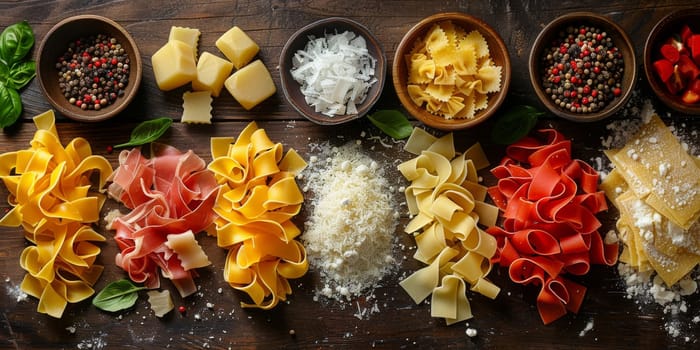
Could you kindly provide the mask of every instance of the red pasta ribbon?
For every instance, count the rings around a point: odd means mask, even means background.
[[[605,264],[610,266],[616,263],[618,254],[618,244],[605,244],[598,230],[602,226],[595,214],[608,209],[603,192],[597,190],[599,175],[588,163],[571,157],[571,142],[555,129],[544,129],[538,131],[536,136],[527,136],[506,149],[506,156],[491,172],[498,180],[497,185],[488,189],[488,194],[499,208],[503,219],[502,227],[491,227],[486,231],[497,239],[497,251],[491,261],[508,268],[511,281],[525,285],[531,284],[541,287],[536,302],[543,324],[548,324],[570,312],[577,313],[582,303],[586,288],[564,277],[566,274],[581,275],[588,273],[591,264]]]

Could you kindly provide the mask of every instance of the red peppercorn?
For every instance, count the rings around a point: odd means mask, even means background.
[[[577,43],[579,47],[582,47],[584,44],[584,42],[582,41],[580,41]]]
[[[570,66],[572,70],[576,70],[577,68],[577,66],[576,61],[571,61],[570,64]]]
[[[600,67],[596,66],[594,68],[593,66],[593,71],[595,74],[599,74],[600,72]]]
[[[584,86],[582,90],[583,94],[589,94],[591,89],[590,90],[590,86],[586,85],[587,86]]]
[[[99,77],[94,77],[93,80],[94,83],[99,83],[100,80]]]
[[[579,32],[581,35],[585,35],[586,34],[586,30],[585,28],[581,28],[579,31]]]
[[[581,100],[581,103],[585,105],[586,105],[590,102],[589,101],[587,97],[583,97]]]
[[[561,77],[559,76],[555,76],[554,78],[553,76],[552,82],[556,84],[560,83],[561,79]]]
[[[620,96],[621,94],[621,89],[619,88],[614,88],[613,91],[613,95],[616,96]]]
[[[113,152],[113,146],[109,145],[106,148],[107,154],[112,154]]]
[[[595,98],[596,97],[598,96],[598,91],[594,89],[593,91],[592,89],[591,96]]]
[[[559,69],[555,67],[556,68],[552,68],[551,73],[553,75],[558,75],[559,71]]]
[[[576,84],[578,81],[578,77],[577,79],[574,75],[573,77],[571,77],[570,81],[572,84]]]
[[[118,60],[116,58],[112,58],[111,63],[112,65],[116,65],[118,64]]]
[[[76,106],[79,107],[83,104],[83,101],[81,100],[76,100],[75,103]]]
[[[95,61],[94,64],[95,67],[98,68],[100,67],[102,63],[100,62],[102,61],[97,60],[99,61]]]
[[[577,94],[576,90],[572,90],[570,93],[570,97],[572,98],[576,98]]]
[[[182,305],[178,307],[178,311],[181,313],[185,313],[186,309],[184,305],[183,307]]]
[[[597,34],[596,36],[596,40],[599,41],[601,41],[603,37],[602,34]]]

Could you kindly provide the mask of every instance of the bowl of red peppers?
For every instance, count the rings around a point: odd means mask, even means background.
[[[659,99],[670,108],[685,114],[700,115],[700,9],[685,9],[670,13],[661,19],[654,27],[650,33],[645,44],[644,57],[644,69],[649,85]]]

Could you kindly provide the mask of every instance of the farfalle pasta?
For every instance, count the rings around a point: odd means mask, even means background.
[[[407,180],[411,181],[405,192],[409,212],[413,217],[405,228],[405,232],[414,235],[417,247],[414,258],[428,265],[414,273],[399,283],[417,304],[431,295],[431,316],[444,318],[449,325],[472,317],[470,306],[466,296],[467,282],[471,290],[493,299],[501,290],[486,278],[491,269],[491,259],[496,251],[496,240],[477,225],[491,226],[495,224],[499,209],[484,202],[488,189],[478,183],[477,170],[488,166],[488,161],[478,143],[460,155],[456,155],[451,132],[439,139],[416,127],[404,149],[418,156],[399,165],[398,169]]]
[[[293,149],[284,153],[282,144],[271,142],[264,129],[258,129],[256,122],[251,122],[240,134],[236,140],[232,138],[212,138],[211,144],[212,162],[207,166],[215,175],[221,189],[213,209],[217,215],[215,232],[218,246],[228,250],[224,268],[224,278],[233,288],[243,291],[249,295],[253,303],[240,303],[244,307],[257,307],[263,309],[271,309],[280,301],[284,301],[291,290],[288,279],[299,278],[307,272],[308,264],[305,247],[296,239],[302,231],[290,220],[300,211],[304,198],[296,183],[295,175],[306,167],[306,163]]]
[[[617,262],[618,244],[605,244],[598,230],[602,225],[595,215],[607,209],[604,193],[597,190],[598,174],[592,167],[583,161],[571,158],[571,142],[554,129],[539,130],[537,137],[526,137],[508,147],[500,165],[491,170],[498,180],[497,185],[489,188],[488,193],[503,214],[503,227],[493,226],[486,231],[497,239],[498,247],[492,261],[508,268],[511,281],[521,284],[538,286],[537,306],[542,321],[547,325],[569,312],[578,313],[586,291],[585,287],[566,278],[565,274],[578,275],[587,274],[591,264],[605,264],[610,266]]]
[[[431,27],[424,37],[417,40],[411,52],[404,57],[408,70],[408,95],[417,106],[426,108],[428,112],[449,119],[473,119],[476,113],[488,106],[488,94],[500,91],[501,83],[502,67],[495,64],[490,57],[487,41],[477,30],[466,33],[463,29],[449,21],[443,21]]]
[[[20,266],[27,271],[20,288],[26,293],[39,299],[37,311],[57,318],[61,317],[68,303],[76,303],[88,298],[94,293],[93,286],[101,274],[103,267],[94,263],[100,252],[97,242],[105,241],[104,237],[93,230],[90,225],[98,221],[100,212],[106,196],[94,191],[95,187],[91,180],[93,174],[99,171],[99,183],[96,188],[101,189],[112,172],[112,167],[104,157],[93,155],[89,144],[84,138],[74,138],[66,147],[62,146],[56,129],[54,113],[50,110],[33,118],[37,129],[29,149],[0,154],[0,177],[10,193],[8,201],[13,208],[0,219],[0,226],[23,226],[25,238],[33,244],[24,249],[20,257]]]
[[[148,289],[160,288],[160,276],[170,279],[182,297],[190,295],[197,290],[195,283],[196,269],[211,264],[194,235],[207,229],[213,224],[215,215],[212,209],[218,192],[218,186],[213,174],[206,169],[206,163],[192,151],[182,152],[171,146],[157,143],[151,143],[151,158],[146,159],[139,148],[122,151],[119,155],[119,166],[110,178],[109,194],[131,210],[128,214],[115,218],[110,225],[116,232],[114,238],[120,250],[116,257],[116,264],[127,272],[132,281],[145,284]]]

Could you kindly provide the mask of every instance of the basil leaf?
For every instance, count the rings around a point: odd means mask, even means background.
[[[402,112],[395,110],[380,110],[371,115],[368,115],[368,119],[377,127],[386,134],[395,139],[402,139],[407,138],[411,134],[413,127]]]
[[[493,142],[498,144],[509,145],[519,140],[528,134],[532,128],[536,125],[538,117],[544,113],[531,106],[525,105],[516,105],[511,107],[502,115],[497,119],[491,131],[491,137]]]
[[[21,61],[30,51],[35,41],[32,29],[26,20],[9,26],[0,34],[0,59],[9,66],[11,66],[15,63]]]
[[[130,147],[142,145],[155,141],[165,133],[172,123],[172,119],[165,117],[155,119],[146,121],[145,121],[136,126],[133,130],[129,141],[115,146],[113,147]]]
[[[8,84],[14,88],[19,90],[31,81],[31,79],[35,77],[36,73],[36,63],[33,61],[21,61],[23,62],[18,62],[13,65],[10,70]]]
[[[0,81],[7,83],[10,78],[10,69],[4,62],[0,62]]]
[[[131,283],[129,280],[123,279],[113,282],[108,285],[93,298],[92,303],[96,307],[105,311],[114,312],[126,309],[133,306],[138,298],[138,291],[146,289],[145,287],[137,286]]]
[[[17,90],[7,86],[4,82],[0,81],[0,128],[4,128],[14,124],[22,113],[22,104],[20,96]]]

